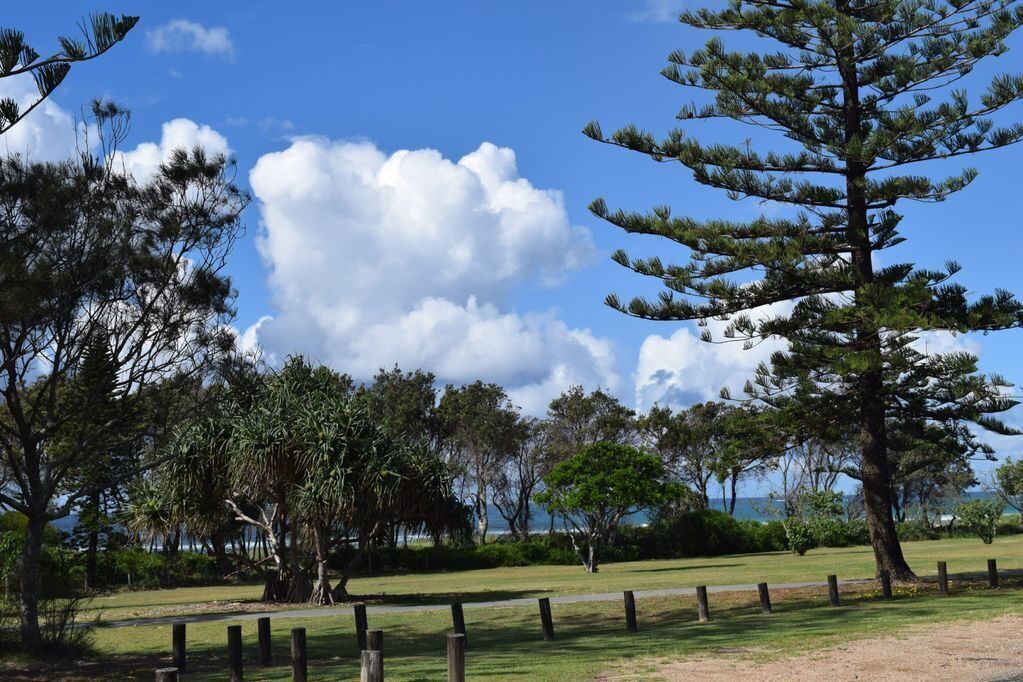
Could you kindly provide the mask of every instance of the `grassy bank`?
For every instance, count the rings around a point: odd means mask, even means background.
[[[705,624],[696,623],[696,605],[690,597],[639,599],[640,633],[625,634],[620,603],[555,605],[556,642],[542,641],[535,608],[518,607],[465,610],[470,641],[468,672],[469,679],[532,680],[582,680],[607,672],[642,673],[657,661],[702,656],[740,656],[764,659],[835,645],[852,638],[873,637],[940,621],[987,618],[1023,611],[1023,593],[1014,579],[999,590],[960,585],[945,599],[926,591],[900,591],[893,602],[882,602],[872,587],[844,589],[841,608],[828,607],[823,588],[774,592],[775,613],[770,616],[759,615],[755,592],[711,595],[712,622]],[[246,679],[290,680],[290,671],[286,657],[290,628],[307,627],[311,679],[357,679],[358,668],[352,618],[348,616],[299,620],[273,619],[273,634],[277,659],[273,668],[263,669],[255,667],[256,623],[242,622],[245,651]],[[372,615],[370,627],[384,629],[387,679],[402,680],[443,680],[445,669],[445,634],[450,627],[449,614],[420,612],[391,615]],[[171,633],[169,625],[138,628],[99,629],[96,645],[113,669],[126,678],[149,679],[155,666],[167,663]],[[188,629],[192,679],[225,680],[226,623],[189,624]]]
[[[832,572],[844,579],[871,578],[875,570],[871,548],[861,547],[816,549],[801,557],[783,552],[655,561],[629,562],[603,565],[599,573],[590,575],[577,566],[541,566],[364,577],[354,579],[349,587],[353,594],[376,602],[392,604],[420,604],[593,593],[709,585],[819,581]],[[262,590],[260,585],[230,585],[121,593],[95,599],[91,607],[105,619],[199,610],[230,611],[240,608],[234,603],[258,600]],[[984,571],[987,558],[996,558],[1001,569],[1023,568],[1023,536],[997,537],[993,545],[983,545],[978,539],[964,538],[903,543],[909,563],[921,576],[934,574],[936,560],[947,560],[950,572]],[[221,602],[211,607],[209,602]]]

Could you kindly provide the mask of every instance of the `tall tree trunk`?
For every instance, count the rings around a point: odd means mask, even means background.
[[[861,443],[861,472],[867,521],[878,575],[885,569],[896,579],[915,579],[914,575],[904,558],[898,538],[892,513],[891,494],[891,479],[888,460],[885,409],[883,398],[882,354],[881,330],[872,322],[857,322],[854,338],[855,351],[868,358],[868,368],[860,373],[856,385]],[[852,263],[858,274],[859,284],[855,293],[857,303],[869,306],[869,302],[862,299],[862,288],[873,283],[874,279],[866,193],[866,167],[863,159],[851,155],[846,158],[847,234],[851,249]],[[839,32],[838,68],[843,81],[844,139],[846,150],[859,147],[862,117],[853,38],[844,26]],[[838,4],[839,11],[847,11],[847,2]]]
[[[40,568],[43,539],[46,520],[42,511],[34,510],[28,514],[25,544],[21,559],[21,574],[20,578],[21,606],[20,635],[23,648],[30,654],[37,654],[41,652],[43,644],[39,620],[38,606],[41,584]]]
[[[333,599],[329,579],[327,564],[327,554],[326,531],[321,527],[314,527],[314,538],[316,546],[317,579],[310,596],[310,603],[318,605],[333,605]]]
[[[731,479],[730,485],[731,489],[731,497],[729,505],[728,510],[729,515],[734,517],[735,512],[737,489],[737,475],[733,475]]]
[[[481,489],[476,492],[476,510],[478,522],[478,533],[481,546],[486,543],[486,538],[489,522],[487,504],[488,500],[485,482],[480,482]]]

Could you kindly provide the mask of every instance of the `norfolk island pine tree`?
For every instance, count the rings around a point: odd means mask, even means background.
[[[906,201],[937,202],[965,188],[977,175],[973,168],[941,181],[910,174],[918,164],[1009,146],[1023,139],[1023,125],[998,126],[988,117],[1023,98],[1023,76],[996,76],[978,99],[950,88],[984,58],[1006,52],[1005,39],[1023,23],[1023,10],[1012,0],[945,2],[930,0],[730,1],[726,9],[683,12],[681,22],[700,29],[748,31],[781,44],[777,53],[729,52],[718,37],[693,53],[673,52],[662,74],[679,85],[711,94],[705,102],[684,105],[676,117],[684,121],[728,119],[782,134],[799,151],[759,154],[748,145],[703,144],[674,129],[663,140],[630,125],[606,136],[594,121],[583,132],[594,139],[688,167],[698,183],[725,190],[732,199],[755,198],[791,207],[795,217],[761,217],[748,222],[677,217],[664,205],[643,213],[609,209],[601,198],[591,204],[592,213],[627,232],[664,237],[689,249],[690,262],[679,266],[616,251],[613,260],[636,273],[659,280],[665,288],[657,299],[606,297],[609,306],[634,317],[655,320],[729,319],[724,336],[749,346],[767,338],[785,339],[788,350],[774,353],[745,388],[750,398],[778,407],[794,433],[853,425],[859,437],[860,460],[854,473],[861,481],[876,566],[898,578],[915,577],[902,554],[891,509],[890,425],[935,441],[947,437],[985,452],[964,424],[972,423],[999,433],[1016,433],[990,415],[1012,408],[1003,378],[976,373],[976,358],[964,353],[926,356],[911,347],[918,333],[939,330],[959,332],[1000,330],[1023,325],[1023,306],[1008,292],[969,298],[964,287],[951,281],[960,266],[950,261],[940,270],[921,269],[907,262],[878,267],[873,256],[902,242],[896,205]],[[790,313],[765,312],[764,306],[787,302]]]

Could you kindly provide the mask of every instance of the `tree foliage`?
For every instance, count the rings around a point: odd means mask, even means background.
[[[627,515],[662,504],[673,496],[673,485],[667,482],[665,469],[658,457],[624,444],[601,442],[586,447],[557,465],[543,478],[547,488],[535,498],[552,514],[560,515],[564,520],[583,565],[588,572],[597,572],[602,551],[609,545],[620,523]],[[581,550],[578,540],[586,542],[586,553]]]
[[[83,19],[79,37],[60,36],[58,40],[61,50],[47,57],[43,57],[32,47],[26,43],[24,33],[18,29],[0,28],[0,78],[30,75],[34,80],[39,96],[25,108],[21,107],[18,102],[9,97],[0,99],[0,135],[8,131],[53,93],[70,71],[72,64],[93,59],[101,55],[125,38],[128,32],[137,24],[139,17],[124,15],[119,17],[106,13],[97,13],[90,16],[87,24]]]
[[[952,260],[935,269],[875,256],[904,242],[896,206],[905,202],[939,202],[966,188],[978,173],[969,167],[948,178],[932,179],[920,173],[917,165],[1009,146],[1023,139],[1023,124],[999,125],[993,116],[1023,97],[1023,76],[994,76],[977,97],[950,86],[967,77],[984,58],[1006,52],[1005,38],[1023,23],[1023,11],[1011,0],[948,2],[929,0],[821,0],[808,3],[732,0],[724,7],[684,12],[680,21],[698,29],[750,32],[779,44],[778,52],[730,51],[720,37],[711,38],[701,50],[673,52],[663,73],[669,81],[708,96],[682,106],[677,117],[691,126],[720,118],[782,135],[789,143],[779,151],[757,152],[752,144],[704,143],[676,128],[661,139],[632,125],[607,135],[593,122],[583,132],[594,139],[687,167],[698,183],[725,191],[733,199],[753,198],[783,207],[781,215],[738,221],[677,216],[665,205],[644,213],[610,209],[600,198],[590,206],[593,213],[627,232],[664,238],[688,250],[689,263],[677,264],[615,252],[615,262],[665,287],[657,299],[607,297],[608,304],[626,314],[650,320],[730,320],[723,337],[751,346],[771,337],[786,339],[788,347],[759,368],[745,390],[751,397],[789,411],[793,433],[823,432],[830,428],[854,428],[860,445],[859,469],[877,565],[900,577],[912,577],[899,546],[891,511],[892,451],[952,438],[957,449],[976,446],[961,424],[969,422],[1000,433],[1014,433],[990,415],[1006,411],[1015,403],[1003,396],[1004,379],[977,373],[976,358],[965,353],[925,354],[917,350],[919,335],[928,331],[993,331],[1023,325],[1023,305],[1005,290],[975,297],[953,279],[961,267]]]

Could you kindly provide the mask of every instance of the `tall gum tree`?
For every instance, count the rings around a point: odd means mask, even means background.
[[[964,287],[951,281],[960,267],[952,261],[935,271],[906,263],[878,266],[874,255],[902,243],[896,206],[904,201],[937,202],[966,187],[978,174],[971,168],[939,181],[920,174],[919,165],[1009,146],[1023,139],[1023,125],[997,125],[993,117],[1023,96],[1023,77],[1000,75],[990,80],[979,98],[957,88],[981,60],[1005,53],[1005,39],[1023,23],[1023,11],[1013,0],[750,0],[732,0],[725,8],[682,13],[680,22],[699,29],[750,32],[781,47],[770,53],[729,51],[717,36],[696,52],[673,51],[662,75],[697,94],[699,101],[683,105],[676,118],[689,122],[729,119],[752,127],[788,138],[785,151],[760,153],[751,144],[703,144],[674,129],[662,139],[630,125],[606,136],[595,121],[583,130],[591,138],[690,168],[697,183],[725,190],[732,199],[756,198],[789,208],[786,217],[763,216],[748,222],[677,217],[664,205],[643,213],[609,209],[601,198],[590,204],[594,214],[630,233],[661,236],[689,249],[688,264],[667,264],[659,258],[634,258],[619,250],[613,260],[639,274],[657,279],[665,288],[656,300],[607,298],[608,305],[633,316],[655,320],[730,320],[723,336],[750,345],[772,337],[788,341],[787,351],[775,353],[746,387],[751,397],[780,406],[795,399],[792,419],[813,418],[820,429],[851,422],[859,436],[858,476],[861,480],[876,565],[901,579],[914,577],[899,544],[892,514],[888,427],[894,410],[913,409],[917,425],[935,424],[954,431],[964,420],[1001,433],[1013,432],[990,415],[1011,408],[1002,378],[977,374],[976,359],[965,354],[929,356],[907,350],[922,331],[944,330],[960,333],[1020,327],[1022,305],[1008,292],[968,297]],[[908,387],[898,379],[908,373],[924,378]],[[764,307],[787,302],[791,312]]]

